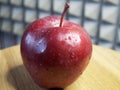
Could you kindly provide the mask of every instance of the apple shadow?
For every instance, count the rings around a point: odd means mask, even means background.
[[[55,88],[45,89],[40,87],[36,84],[35,83],[30,76],[24,66],[25,65],[20,65],[18,66],[13,68],[9,70],[6,77],[7,77],[7,80],[10,85],[12,85],[15,90],[65,90],[62,88]]]
[[[14,90],[47,90],[40,87],[36,84],[34,82],[31,78],[30,76],[23,65],[18,65],[20,66],[15,67],[8,71],[7,76],[6,75],[8,83],[10,83],[13,87],[14,88],[16,89]]]
[[[62,88],[49,88],[51,89],[47,89],[50,90],[65,90]]]

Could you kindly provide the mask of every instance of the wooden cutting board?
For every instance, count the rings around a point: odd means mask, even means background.
[[[93,45],[93,54],[90,62],[84,73],[72,84],[64,89],[65,90],[120,90],[120,53],[98,46]],[[20,48],[19,46],[15,46],[2,50],[0,50],[0,90],[46,90],[36,85],[31,78],[24,67],[21,59],[20,52]]]

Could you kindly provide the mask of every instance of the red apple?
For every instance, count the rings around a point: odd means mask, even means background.
[[[67,3],[66,6],[61,18],[56,16],[50,16],[40,19],[37,20],[33,22],[27,27],[25,32],[24,32],[21,43],[21,53],[23,61],[24,64],[26,68],[35,82],[40,86],[46,88],[53,88],[57,87],[59,88],[63,88],[69,85],[77,79],[82,73],[88,64],[91,56],[92,50],[92,45],[91,40],[88,34],[87,33],[80,25],[64,20],[63,19],[66,11],[69,6]]]

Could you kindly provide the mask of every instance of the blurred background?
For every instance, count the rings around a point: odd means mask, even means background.
[[[67,11],[66,19],[73,22],[80,24],[85,28],[91,37],[93,44],[96,44],[105,47],[110,48],[115,50],[120,51],[120,0],[0,0],[0,49],[2,49],[15,45],[20,44],[21,38],[26,26],[33,21],[39,18],[41,18],[50,15],[56,15],[60,16],[64,8],[66,2],[68,2],[70,3],[70,7],[68,13]]]

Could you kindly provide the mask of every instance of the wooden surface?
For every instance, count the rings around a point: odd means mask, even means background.
[[[72,84],[63,90],[120,90],[120,53],[113,51],[112,50],[97,46],[94,45],[93,48],[93,54],[90,62],[84,73]],[[19,46],[15,46],[2,50],[0,50],[0,90],[45,90],[45,89],[38,87],[33,81],[30,77],[23,65],[20,54],[20,48]]]

